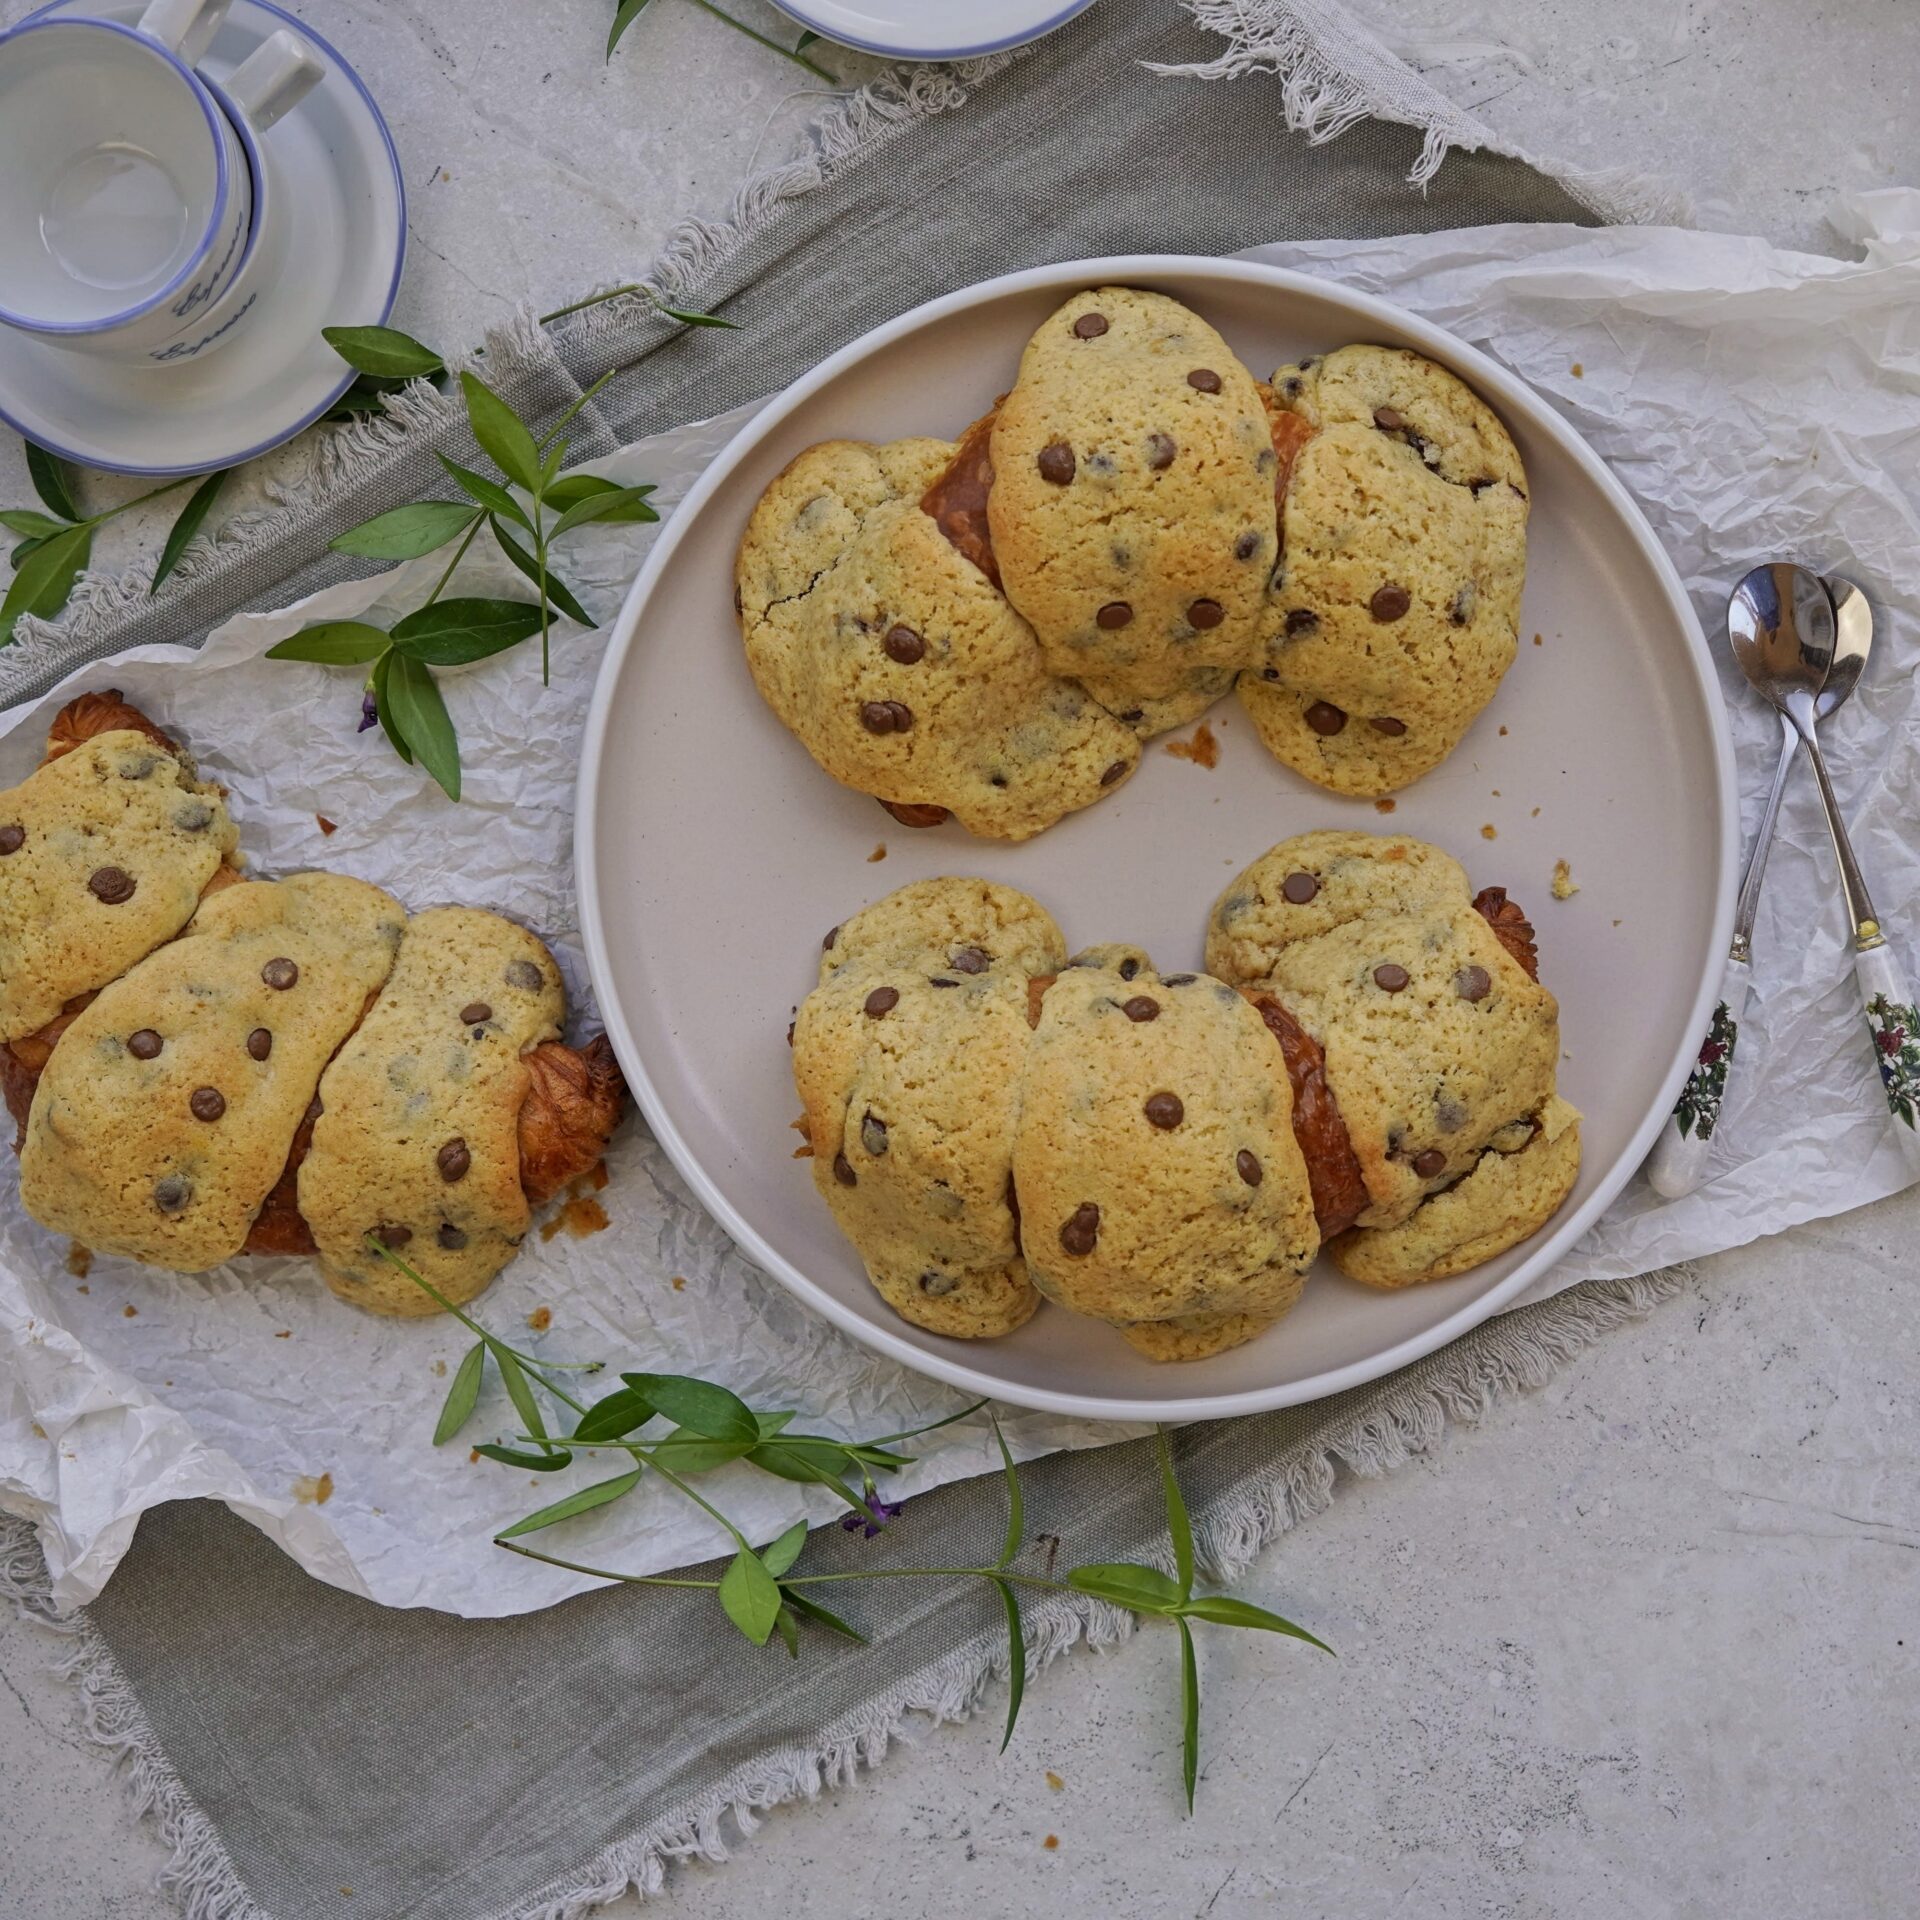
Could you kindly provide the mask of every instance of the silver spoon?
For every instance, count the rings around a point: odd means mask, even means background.
[[[1780,711],[1782,741],[1774,779],[1742,879],[1728,961],[1708,1034],[1668,1126],[1662,1131],[1647,1166],[1650,1183],[1665,1198],[1680,1198],[1701,1183],[1749,991],[1751,940],[1762,883],[1784,789],[1802,740],[1788,712]],[[1784,564],[1755,570],[1737,586],[1728,616],[1730,639],[1749,617],[1743,611],[1761,592],[1755,577],[1793,576],[1788,595],[1798,593],[1807,611],[1800,624],[1820,628],[1815,638],[1824,644],[1827,621],[1806,583],[1823,588],[1830,610],[1832,635],[1828,663],[1812,700],[1815,720],[1825,720],[1850,698],[1869,660],[1873,635],[1871,603],[1854,583],[1836,575],[1822,577]],[[1733,647],[1750,679],[1754,674],[1736,639]],[[1779,584],[1765,589],[1771,601],[1778,603]]]

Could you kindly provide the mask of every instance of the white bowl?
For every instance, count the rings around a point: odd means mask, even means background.
[[[697,1195],[756,1263],[857,1339],[955,1385],[1027,1406],[1115,1419],[1222,1417],[1309,1401],[1373,1379],[1443,1345],[1517,1298],[1566,1251],[1633,1174],[1673,1102],[1704,1030],[1729,936],[1739,823],[1725,717],[1703,638],[1673,568],[1622,487],[1541,398],[1478,351],[1388,304],[1303,276],[1249,263],[1143,256],[1063,264],[999,278],[917,308],[834,354],[760,413],[705,474],[665,527],[616,622],[589,718],[580,773],[576,861],[585,943],[605,1022],[649,1123]],[[1253,1343],[1201,1363],[1156,1366],[1102,1326],[1050,1306],[1007,1340],[963,1343],[909,1327],[883,1306],[792,1151],[797,1107],[784,1034],[793,1007],[812,985],[823,930],[911,878],[977,872],[1031,891],[1056,914],[1070,947],[1119,939],[1146,946],[1163,970],[1199,965],[1208,906],[1231,875],[1281,837],[1321,826],[1389,830],[1372,804],[1324,794],[1272,761],[1230,699],[1212,711],[1223,757],[1212,772],[1153,748],[1121,791],[1018,848],[972,839],[954,825],[914,833],[827,778],[764,705],[750,680],[730,607],[733,549],[760,490],[801,448],[827,437],[952,436],[1006,388],[1027,335],[1073,288],[1110,282],[1150,286],[1182,298],[1218,326],[1257,376],[1312,351],[1359,339],[1410,346],[1452,367],[1497,407],[1529,468],[1533,508],[1520,655],[1499,694],[1447,763],[1398,797],[1390,828],[1441,844],[1464,862],[1476,885],[1505,884],[1539,927],[1543,977],[1562,1005],[1562,1092],[1585,1112],[1583,1173],[1570,1201],[1546,1232],[1467,1276],[1385,1295],[1322,1267],[1295,1312]],[[1581,892],[1557,904],[1548,889],[1555,859],[1568,860]]]
[[[979,57],[1022,46],[1062,27],[1090,6],[1093,0],[966,0],[965,6],[928,5],[926,0],[772,0],[781,11],[830,42],[875,54],[917,61],[939,61]]]

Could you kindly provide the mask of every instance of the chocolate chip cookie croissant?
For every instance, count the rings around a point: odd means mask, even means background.
[[[835,929],[793,1031],[793,1066],[816,1183],[891,1308],[930,1332],[984,1338],[1016,1329],[1044,1299],[1110,1324],[1150,1359],[1198,1359],[1250,1340],[1294,1307],[1321,1248],[1348,1278],[1388,1289],[1457,1275],[1530,1237],[1560,1208],[1579,1170],[1579,1115],[1557,1094],[1558,1006],[1539,982],[1531,925],[1499,888],[1471,894],[1462,868],[1440,850],[1406,838],[1319,832],[1278,844],[1230,885],[1210,915],[1206,972],[1159,973],[1137,948],[1093,947],[1066,961],[1058,927],[1029,897],[979,879],[917,881]]]
[[[554,960],[537,937],[499,915],[455,907],[409,916],[384,890],[345,876],[309,872],[274,881],[244,880],[227,861],[234,837],[217,789],[200,787],[176,745],[116,695],[83,697],[57,716],[41,771],[0,800],[0,820],[19,826],[13,854],[0,861],[0,912],[13,1030],[0,1054],[0,1080],[18,1128],[22,1201],[38,1221],[88,1247],[179,1271],[202,1271],[244,1252],[315,1255],[339,1295],[377,1313],[432,1313],[434,1301],[370,1250],[369,1233],[403,1256],[451,1303],[472,1299],[513,1256],[537,1206],[597,1166],[624,1103],[624,1085],[604,1036],[577,1051],[561,1042],[565,993]],[[80,936],[104,894],[79,878],[86,861],[105,862],[126,879],[119,905],[149,897],[165,909],[119,925],[110,949]],[[59,1011],[27,1032],[25,1019],[51,1003]],[[198,828],[179,825],[189,807],[208,816]]]

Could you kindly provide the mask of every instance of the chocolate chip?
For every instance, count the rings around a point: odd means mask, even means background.
[[[1407,589],[1396,584],[1388,583],[1378,588],[1369,600],[1369,610],[1375,622],[1388,623],[1398,620],[1406,614],[1411,604],[1411,597]]]
[[[160,755],[149,753],[139,757],[121,762],[118,768],[119,777],[124,780],[139,781],[148,778],[159,763]]]
[[[1132,725],[1139,723],[1144,718],[1144,708],[1133,708],[1118,713],[1115,717],[1125,724]]]
[[[926,642],[921,635],[909,627],[898,624],[889,629],[883,640],[883,648],[889,658],[900,664],[909,665],[918,663],[926,653]]]
[[[1197,630],[1209,630],[1219,626],[1225,617],[1224,609],[1218,602],[1208,598],[1200,598],[1190,603],[1187,609],[1187,620]]]
[[[373,1236],[390,1250],[407,1244],[413,1238],[411,1229],[403,1225],[390,1223],[377,1226],[371,1230]]]
[[[202,1087],[195,1090],[190,1097],[189,1106],[193,1117],[204,1122],[217,1121],[225,1114],[227,1102],[218,1089],[211,1087]]]
[[[1144,1105],[1145,1116],[1153,1127],[1159,1130],[1172,1130],[1180,1125],[1184,1117],[1184,1104],[1176,1094],[1163,1091],[1149,1096]]]
[[[794,1045],[798,1019],[790,1022],[786,1032],[786,1043],[791,1049]]]
[[[1259,1160],[1251,1151],[1243,1148],[1237,1153],[1235,1165],[1240,1178],[1251,1187],[1258,1187],[1264,1176],[1263,1169]]]
[[[736,617],[742,616],[744,611],[742,588],[736,583],[733,593],[733,607]]]
[[[1407,970],[1396,963],[1388,962],[1376,967],[1373,973],[1374,982],[1383,991],[1393,995],[1402,991],[1410,984],[1410,976]]]
[[[957,988],[960,983],[956,980],[942,976],[930,976],[929,985],[937,989],[944,988]]]
[[[260,1027],[251,1031],[246,1042],[246,1050],[252,1059],[258,1062],[264,1062],[269,1058],[273,1045],[273,1036],[270,1030]]]
[[[1287,637],[1298,637],[1316,631],[1320,624],[1319,616],[1314,611],[1304,608],[1289,609],[1284,622],[1284,629]]]
[[[188,1205],[192,1194],[191,1183],[181,1175],[172,1174],[161,1177],[154,1185],[153,1195],[156,1206],[163,1214],[178,1214]]]
[[[1474,582],[1468,581],[1458,590],[1450,606],[1449,615],[1450,623],[1456,627],[1468,625],[1473,617],[1477,599],[1477,590]]]
[[[1171,988],[1192,984],[1197,976],[1190,973],[1181,973],[1171,976],[1165,976],[1162,981],[1162,985]]]
[[[450,1223],[443,1223],[438,1230],[436,1238],[439,1246],[447,1251],[461,1251],[468,1245],[468,1236],[464,1231]]]
[[[1454,977],[1454,987],[1457,994],[1470,1002],[1477,1002],[1487,997],[1491,989],[1491,979],[1487,970],[1476,964],[1461,968]]]
[[[448,1184],[456,1183],[465,1177],[471,1167],[471,1153],[463,1138],[456,1137],[445,1143],[436,1154],[436,1166],[442,1180]]]
[[[1283,384],[1283,391],[1289,397],[1296,397],[1303,391],[1304,383],[1296,376],[1289,376]]]
[[[11,823],[0,827],[0,856],[10,855],[18,851],[25,842],[26,834],[24,827],[17,823]]]
[[[1130,604],[1123,601],[1115,601],[1102,605],[1096,613],[1096,623],[1101,629],[1111,631],[1123,628],[1131,622],[1134,616]]]
[[[1384,432],[1397,432],[1406,425],[1403,415],[1397,410],[1387,405],[1375,409],[1372,416],[1374,425]]]
[[[1131,998],[1123,1004],[1122,1010],[1130,1021],[1138,1024],[1151,1022],[1157,1018],[1160,1011],[1159,1003],[1149,996],[1142,995]]]
[[[1209,394],[1216,394],[1221,391],[1222,383],[1218,373],[1210,369],[1200,368],[1190,371],[1186,377],[1188,386],[1198,391]]]
[[[1109,331],[1110,323],[1105,315],[1096,311],[1083,314],[1074,321],[1072,330],[1075,336],[1084,340],[1102,337]]]
[[[959,1284],[957,1279],[934,1270],[927,1270],[920,1275],[917,1283],[922,1293],[930,1297],[942,1297],[954,1291]]]
[[[1128,957],[1120,963],[1117,969],[1122,979],[1130,982],[1138,973],[1140,963],[1136,958]]]
[[[304,1116],[305,1120],[310,1124],[317,1121],[322,1115],[324,1111],[323,1104],[317,1095],[310,1101]]]
[[[476,1001],[465,1005],[460,1012],[460,1023],[465,1026],[483,1025],[493,1018],[493,1010],[488,1002]]]
[[[299,969],[296,963],[287,957],[276,957],[268,961],[261,969],[261,980],[270,988],[277,990],[290,990],[298,981]]]
[[[836,925],[828,930],[821,942],[822,951],[831,951],[836,943],[840,927]]]
[[[126,1043],[128,1052],[138,1059],[144,1061],[152,1060],[160,1054],[164,1044],[161,1036],[153,1029],[140,1029],[129,1035]]]
[[[890,986],[882,986],[869,993],[864,1002],[864,1011],[869,1018],[883,1017],[897,1005],[900,997],[897,989]]]
[[[1087,1202],[1081,1204],[1060,1229],[1059,1236],[1061,1247],[1070,1255],[1080,1257],[1091,1253],[1097,1241],[1101,1216],[1099,1207],[1095,1203]]]
[[[1155,432],[1148,437],[1148,465],[1151,471],[1163,471],[1171,465],[1176,456],[1177,446],[1173,438],[1162,432]]]
[[[887,1123],[869,1112],[861,1122],[861,1142],[868,1154],[874,1157],[883,1156],[888,1150],[889,1140]]]
[[[1389,716],[1380,716],[1370,720],[1369,724],[1377,732],[1388,737],[1398,738],[1404,736],[1407,730],[1405,722],[1397,718]]]
[[[1320,884],[1315,876],[1302,870],[1297,870],[1288,874],[1283,881],[1281,890],[1284,899],[1293,905],[1303,905],[1313,901],[1320,889]]]
[[[1127,762],[1117,761],[1110,764],[1103,773],[1099,783],[1102,788],[1110,787],[1122,778],[1127,770]]]
[[[1260,670],[1262,679],[1271,682],[1277,682],[1281,677],[1277,668],[1267,667]]]
[[[842,1151],[836,1154],[833,1163],[833,1174],[836,1181],[843,1186],[851,1188],[857,1185],[857,1177],[845,1155]]]
[[[1467,482],[1470,493],[1476,497],[1482,492],[1496,485],[1497,481],[1494,476],[1482,475]]]
[[[1250,529],[1242,534],[1236,542],[1234,550],[1235,558],[1244,562],[1253,558],[1260,552],[1263,543],[1263,536],[1256,530]]]
[[[505,979],[507,984],[517,989],[530,992],[539,991],[545,983],[541,968],[535,963],[526,959],[518,959],[509,964],[505,971]]]
[[[1436,1119],[1441,1130],[1451,1133],[1460,1130],[1467,1122],[1469,1114],[1465,1104],[1449,1096],[1441,1095],[1436,1102]]]
[[[137,886],[135,880],[118,866],[104,866],[93,871],[88,880],[88,888],[102,904],[113,905],[123,904],[133,896]]]
[[[863,703],[860,712],[861,721],[866,730],[877,735],[906,732],[911,728],[913,717],[911,710],[902,703],[895,701],[874,701]]]
[[[1411,1163],[1414,1172],[1422,1178],[1432,1178],[1444,1171],[1447,1163],[1447,1157],[1444,1151],[1437,1148],[1428,1148],[1415,1155]]]
[[[1316,733],[1324,737],[1334,737],[1343,730],[1347,722],[1347,714],[1335,705],[1322,700],[1316,701],[1307,707],[1304,718],[1309,727]]]
[[[1055,441],[1042,448],[1036,458],[1037,467],[1042,479],[1054,485],[1065,486],[1073,481],[1076,471],[1076,458],[1071,446],[1064,442]]]
[[[976,975],[985,971],[990,963],[990,956],[982,949],[976,946],[966,946],[957,950],[950,956],[949,964],[958,971]]]
[[[204,831],[213,821],[213,810],[203,802],[195,801],[182,807],[174,816],[174,825],[182,831],[192,833]]]

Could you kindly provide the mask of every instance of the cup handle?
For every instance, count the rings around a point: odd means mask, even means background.
[[[297,104],[325,74],[324,65],[306,42],[288,29],[279,29],[269,36],[223,84],[228,96],[258,132],[265,132]]]
[[[160,43],[191,68],[205,55],[229,10],[231,0],[151,0],[138,22],[138,31]]]

